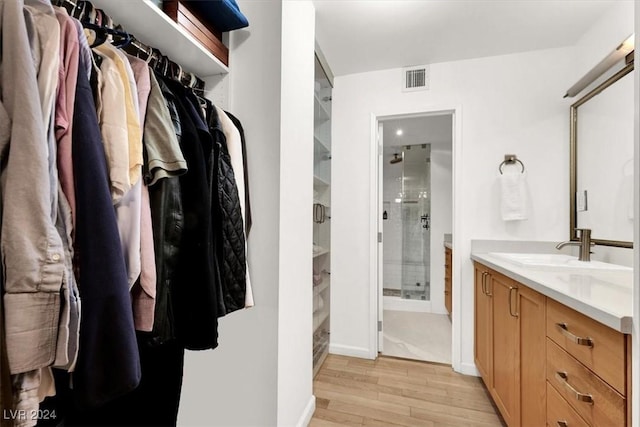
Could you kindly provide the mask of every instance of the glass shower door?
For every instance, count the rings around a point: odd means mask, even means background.
[[[405,299],[423,300],[430,301],[430,241],[431,219],[430,145],[423,144],[403,147],[402,206],[402,268],[401,297]]]

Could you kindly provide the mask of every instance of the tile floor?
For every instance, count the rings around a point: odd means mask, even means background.
[[[391,356],[440,363],[451,364],[451,337],[452,327],[448,316],[440,314],[385,310],[383,316],[383,334],[384,338],[382,355]]]

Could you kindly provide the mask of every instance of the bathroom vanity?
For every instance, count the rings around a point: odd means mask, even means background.
[[[632,303],[632,268],[603,263],[582,263],[567,255],[546,254],[471,253],[475,272],[475,359],[476,365],[495,403],[508,426],[631,426],[631,335]]]
[[[450,317],[452,314],[452,267],[453,263],[452,258],[452,246],[450,242],[444,242],[445,252],[445,263],[444,286],[444,295],[445,307]]]

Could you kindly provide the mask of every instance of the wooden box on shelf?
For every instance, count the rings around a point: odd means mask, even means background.
[[[177,0],[165,0],[163,3],[163,10],[168,16],[196,39],[225,65],[228,66],[229,51],[222,41],[222,33],[203,21],[199,16],[186,6],[185,2]]]

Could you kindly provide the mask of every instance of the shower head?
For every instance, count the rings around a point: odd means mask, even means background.
[[[403,159],[402,157],[398,157],[398,153],[394,153],[394,158],[390,160],[390,164],[393,164],[398,163],[403,161]]]

